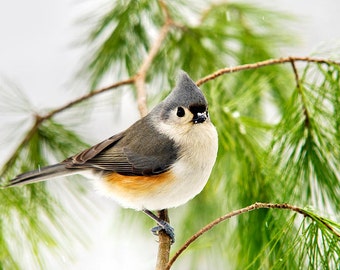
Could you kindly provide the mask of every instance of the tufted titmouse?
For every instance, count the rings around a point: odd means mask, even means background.
[[[159,226],[153,229],[154,234],[163,228],[174,242],[174,233],[170,225],[153,214],[150,210],[158,210],[175,207],[185,203],[202,191],[209,177],[216,158],[218,145],[217,133],[215,128],[209,119],[207,102],[202,92],[189,77],[186,73],[182,72],[175,88],[168,97],[159,104],[147,115],[136,122],[126,130],[96,145],[57,164],[45,167],[29,172],[18,175],[8,183],[8,187],[46,180],[50,178],[75,174],[81,174],[95,178],[98,189],[125,207],[141,210],[157,222]]]

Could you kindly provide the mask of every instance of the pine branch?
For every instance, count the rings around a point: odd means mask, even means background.
[[[301,85],[299,76],[298,71],[295,64],[296,59],[295,61],[292,57],[290,61],[294,73],[296,84],[297,89],[300,95],[303,102],[303,111],[305,118],[305,126],[308,127],[309,127],[310,123],[310,115],[306,106],[306,101],[303,90]]]
[[[171,240],[169,236],[163,231],[159,231],[159,242],[157,258],[156,265],[156,270],[164,270],[167,265],[169,261],[171,244]],[[162,210],[160,211],[159,212],[159,217],[165,221],[170,222],[168,214],[168,210]]]
[[[235,216],[238,216],[245,213],[255,210],[263,208],[267,209],[271,208],[272,209],[283,209],[292,211],[302,215],[309,218],[313,220],[321,223],[334,235],[340,239],[340,233],[337,231],[328,223],[322,218],[302,208],[292,205],[284,203],[285,204],[268,203],[264,203],[258,202],[251,205],[231,212],[227,214],[216,219],[210,223],[205,226],[189,238],[175,254],[170,260],[168,264],[165,269],[168,270],[172,267],[173,264],[184,251],[195,241],[201,236],[212,229],[214,227],[222,222]]]
[[[197,81],[196,84],[199,86],[224,74],[232,73],[241,71],[245,70],[249,70],[256,69],[267,66],[280,64],[287,63],[292,63],[292,61],[298,62],[299,61],[304,62],[324,64],[331,65],[336,65],[340,66],[340,62],[322,58],[304,57],[295,57],[291,56],[293,57],[283,57],[275,59],[271,59],[255,63],[242,65],[234,67],[224,68],[217,71]]]
[[[147,92],[145,88],[145,84],[146,74],[151,65],[153,60],[159,51],[160,48],[169,31],[172,24],[172,21],[170,17],[168,12],[167,7],[163,1],[158,1],[162,8],[165,18],[165,22],[162,27],[155,41],[150,49],[148,54],[141,65],[139,70],[134,78],[134,83],[136,87],[137,91],[137,100],[139,112],[142,117],[146,115],[148,111],[146,102],[147,98]]]
[[[133,83],[135,79],[133,78],[128,78],[128,79],[120,81],[99,89],[91,91],[91,92],[68,103],[62,106],[51,111],[47,114],[45,116],[41,116],[42,120],[43,121],[51,118],[57,114],[66,110],[74,106],[75,105],[100,94],[119,87]]]

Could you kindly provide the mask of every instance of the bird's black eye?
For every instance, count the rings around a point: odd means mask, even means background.
[[[179,117],[183,117],[185,114],[185,112],[183,108],[182,107],[178,107],[177,110],[177,116]]]

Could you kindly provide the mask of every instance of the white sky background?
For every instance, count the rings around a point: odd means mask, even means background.
[[[75,91],[69,91],[75,86],[72,82],[73,76],[79,67],[84,48],[71,46],[73,42],[78,41],[85,29],[75,24],[77,19],[92,7],[96,7],[100,1],[90,0],[85,1],[65,0],[52,1],[38,0],[13,0],[0,2],[0,82],[3,76],[13,82],[25,92],[36,108],[54,107],[63,104],[80,93]],[[152,236],[147,233],[141,232],[145,237],[136,241],[134,237],[133,228],[121,228],[121,233],[117,232],[117,218],[114,211],[115,204],[90,192],[89,197],[103,209],[96,214],[96,218],[88,217],[89,224],[87,233],[91,234],[94,242],[86,249],[79,246],[78,257],[72,262],[66,260],[61,262],[63,269],[132,269],[134,265],[131,254],[140,255],[137,261],[138,269],[152,269],[157,248],[157,244]],[[257,3],[265,4],[279,10],[288,11],[301,17],[295,31],[299,34],[302,42],[293,48],[282,50],[282,56],[292,55],[307,56],[322,44],[340,43],[340,2],[336,0],[274,0],[270,1],[262,0],[256,0]],[[123,108],[124,122],[109,129],[98,127],[98,139],[103,139],[126,127],[139,117],[135,108],[131,114],[131,106]],[[14,144],[7,147],[0,141],[0,164],[6,160]],[[64,193],[67,182],[62,181],[64,187],[57,189],[56,195],[62,197]],[[137,224],[144,218],[141,213],[136,213],[135,219],[130,222]],[[125,93],[122,103],[129,101],[129,93]],[[52,265],[50,269],[59,269]],[[59,184],[50,184],[54,187]]]

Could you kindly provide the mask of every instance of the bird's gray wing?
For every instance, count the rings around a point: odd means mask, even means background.
[[[166,171],[170,168],[174,161],[170,158],[165,159],[155,155],[154,156],[144,155],[131,151],[128,147],[123,148],[110,149],[110,151],[104,152],[99,154],[90,160],[87,161],[83,166],[90,167],[100,171],[103,170],[109,172],[115,172],[124,175],[156,175]]]
[[[124,136],[124,132],[121,132],[85,150],[63,161],[68,164],[69,164],[70,167],[72,164],[76,166],[81,166],[81,165],[86,163],[90,160],[98,155],[102,152],[109,148],[111,148],[115,146]]]
[[[137,122],[134,128],[126,130],[66,160],[66,168],[91,168],[98,171],[116,172],[123,175],[156,175],[168,171],[177,158],[177,148],[174,142],[165,136],[155,132],[154,129],[145,130],[140,133],[140,123]]]

